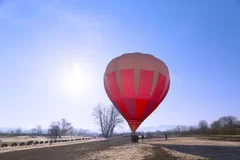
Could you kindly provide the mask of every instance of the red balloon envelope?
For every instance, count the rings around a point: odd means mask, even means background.
[[[127,53],[113,59],[109,63],[106,68],[104,75],[104,84],[105,90],[109,98],[128,123],[132,131],[134,133],[140,125],[158,106],[163,100],[167,94],[169,89],[170,84],[170,80],[168,68],[164,62],[149,54],[145,54],[137,52],[133,53]]]

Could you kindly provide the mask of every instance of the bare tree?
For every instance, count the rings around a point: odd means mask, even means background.
[[[56,140],[58,136],[60,138],[61,137],[60,134],[60,123],[58,122],[52,122],[48,130],[48,134],[51,139],[52,141],[52,139]]]
[[[181,131],[184,132],[188,131],[188,127],[184,125],[181,125]]]
[[[67,122],[67,120],[63,118],[60,120],[62,121],[52,122],[49,128],[48,134],[52,137],[54,137],[56,139],[57,137],[61,138],[64,135],[70,134],[70,132],[73,128],[71,124],[72,123]]]
[[[61,136],[66,134],[70,134],[69,133],[73,128],[71,124],[72,123],[67,122],[66,119],[62,118],[60,124],[60,132]]]
[[[21,134],[22,130],[21,128],[18,128],[14,131],[15,135],[19,136]]]
[[[240,128],[240,121],[239,119],[236,123],[236,128]]]
[[[72,137],[76,135],[76,131],[73,127],[69,132],[69,135]]]
[[[212,129],[216,129],[220,128],[220,124],[219,121],[213,121],[212,125],[211,123],[211,127]]]
[[[36,128],[32,128],[31,131],[31,132],[33,135],[37,134],[37,129]]]
[[[12,137],[14,134],[14,130],[13,129],[9,129],[7,133],[9,133]]]
[[[37,125],[36,132],[36,133],[38,136],[42,135],[42,129],[41,125]]]
[[[76,132],[77,135],[80,136],[91,136],[92,135],[91,131],[84,129],[77,129]]]
[[[193,126],[190,126],[189,129],[189,131],[193,133],[197,131],[197,127]]]
[[[238,122],[238,118],[234,116],[225,116],[220,118],[219,118],[218,122],[219,122],[220,127],[225,128],[235,128],[237,126]]]
[[[77,129],[76,132],[77,136],[84,136],[85,134],[85,130],[83,129]]]
[[[179,133],[180,131],[181,133],[181,126],[179,125],[177,125],[174,130],[174,131]]]
[[[120,127],[123,122],[124,122],[123,118],[116,108],[113,106],[108,107],[104,107],[99,104],[94,108],[93,113],[93,115],[97,124],[98,126],[99,124],[103,137],[107,138],[112,136],[113,132],[116,127]]]
[[[205,133],[207,132],[208,128],[208,124],[206,120],[200,120],[198,124],[198,126],[200,130],[200,132]]]

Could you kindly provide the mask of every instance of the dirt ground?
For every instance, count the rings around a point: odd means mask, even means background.
[[[142,142],[135,144],[130,143],[129,138],[120,138],[108,140],[68,145],[34,149],[26,150],[4,153],[0,153],[0,159],[3,160],[121,160],[159,160],[157,159],[166,160],[198,160],[203,159],[226,160],[240,160],[240,142],[235,142],[215,141],[205,140],[201,139],[184,137],[185,138],[171,138],[166,141],[160,138],[156,139],[146,139]]]
[[[96,141],[85,143],[81,143],[68,145],[49,147],[39,148],[23,150],[13,151],[15,152],[10,152],[0,153],[0,160],[84,160],[85,155],[92,152],[100,151],[109,149],[111,147],[123,145],[129,143],[129,138],[123,138],[119,139],[107,140],[100,141]]]
[[[170,138],[170,139],[166,141],[161,139],[151,139],[144,143],[150,144],[156,147],[160,147],[169,154],[173,156],[178,158],[180,160],[193,160],[204,159],[225,160],[240,160],[240,142],[236,142],[205,140],[192,137],[186,137],[182,138]]]
[[[86,154],[83,158],[83,159],[90,160],[140,160],[146,158],[144,157],[152,156],[153,154],[152,148],[150,145],[146,144],[141,144],[141,143],[139,144],[128,144],[121,146],[110,147],[108,150],[98,151]]]
[[[27,145],[23,146],[19,146],[11,147],[12,146],[0,148],[0,153],[12,152],[17,151],[27,150],[41,148],[45,148],[52,147],[61,146],[70,145],[84,143],[88,143],[98,141],[102,141],[107,139],[101,138],[97,138],[95,139],[84,140],[78,141],[63,142],[57,143],[47,144],[30,145],[28,147]]]

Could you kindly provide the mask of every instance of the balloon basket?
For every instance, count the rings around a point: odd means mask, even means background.
[[[139,138],[138,135],[131,135],[131,141],[134,143],[138,143],[139,142]]]

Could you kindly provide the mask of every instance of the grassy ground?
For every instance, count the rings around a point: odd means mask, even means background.
[[[153,148],[154,154],[155,155],[146,157],[145,158],[144,160],[177,160],[176,158],[171,156],[164,151],[164,150],[159,147],[155,147]]]
[[[113,139],[111,140],[86,143],[69,145],[63,146],[59,146],[48,148],[41,148],[28,150],[24,150],[12,152],[9,152],[0,154],[0,159],[3,160],[24,160],[28,159],[35,160],[75,160],[81,159],[81,157],[85,154],[94,151],[100,151],[106,149],[107,149],[112,146],[122,145],[130,142],[129,141],[128,139],[120,139],[122,140],[117,139]]]
[[[240,142],[240,135],[212,135],[210,136],[200,136],[199,138],[203,139],[212,140],[228,141],[231,141]]]
[[[129,137],[124,137],[100,141],[95,141],[87,143],[81,143],[69,145],[44,148],[33,149],[2,153],[0,155],[0,160],[68,160],[78,160],[82,159],[87,160],[91,159],[92,160],[120,160],[124,159],[127,160],[134,159],[155,160],[177,160],[173,157],[180,157],[185,160],[194,160],[198,159],[202,157],[208,158],[212,158],[218,160],[227,160],[225,159],[234,160],[240,160],[240,142],[214,141],[208,141],[204,140],[213,138],[217,139],[228,138],[233,138],[238,139],[238,136],[212,136],[206,137],[200,136],[198,137],[181,137],[171,138],[167,141],[161,138],[155,139],[146,139],[145,141],[138,144],[131,144]]]
[[[181,159],[188,160],[210,159],[221,160],[240,160],[240,143],[238,142],[222,141],[217,140],[213,141],[213,140],[202,139],[198,137],[179,137],[177,138],[169,138],[168,142],[160,139],[157,139],[149,140],[148,144],[149,143],[155,146],[162,147],[162,149],[170,155],[177,157]]]
[[[88,154],[91,152],[93,152],[107,150],[111,147],[118,146],[120,146],[131,143],[129,137],[125,137],[127,138],[122,138],[112,139],[104,141],[92,142],[80,144],[76,144],[63,146],[59,146],[48,148],[42,148],[27,150],[18,151],[3,153],[0,154],[0,159],[3,160],[28,160],[26,159],[33,160],[79,160],[84,158],[84,155]],[[161,148],[154,148],[154,156],[152,157],[146,157],[146,160],[153,160],[157,159],[166,160],[174,160],[173,158],[168,156]]]
[[[176,135],[172,136],[173,137],[194,137],[202,139],[211,140],[227,141],[229,141],[240,142],[240,135]],[[171,138],[171,136],[170,134],[169,138]]]

